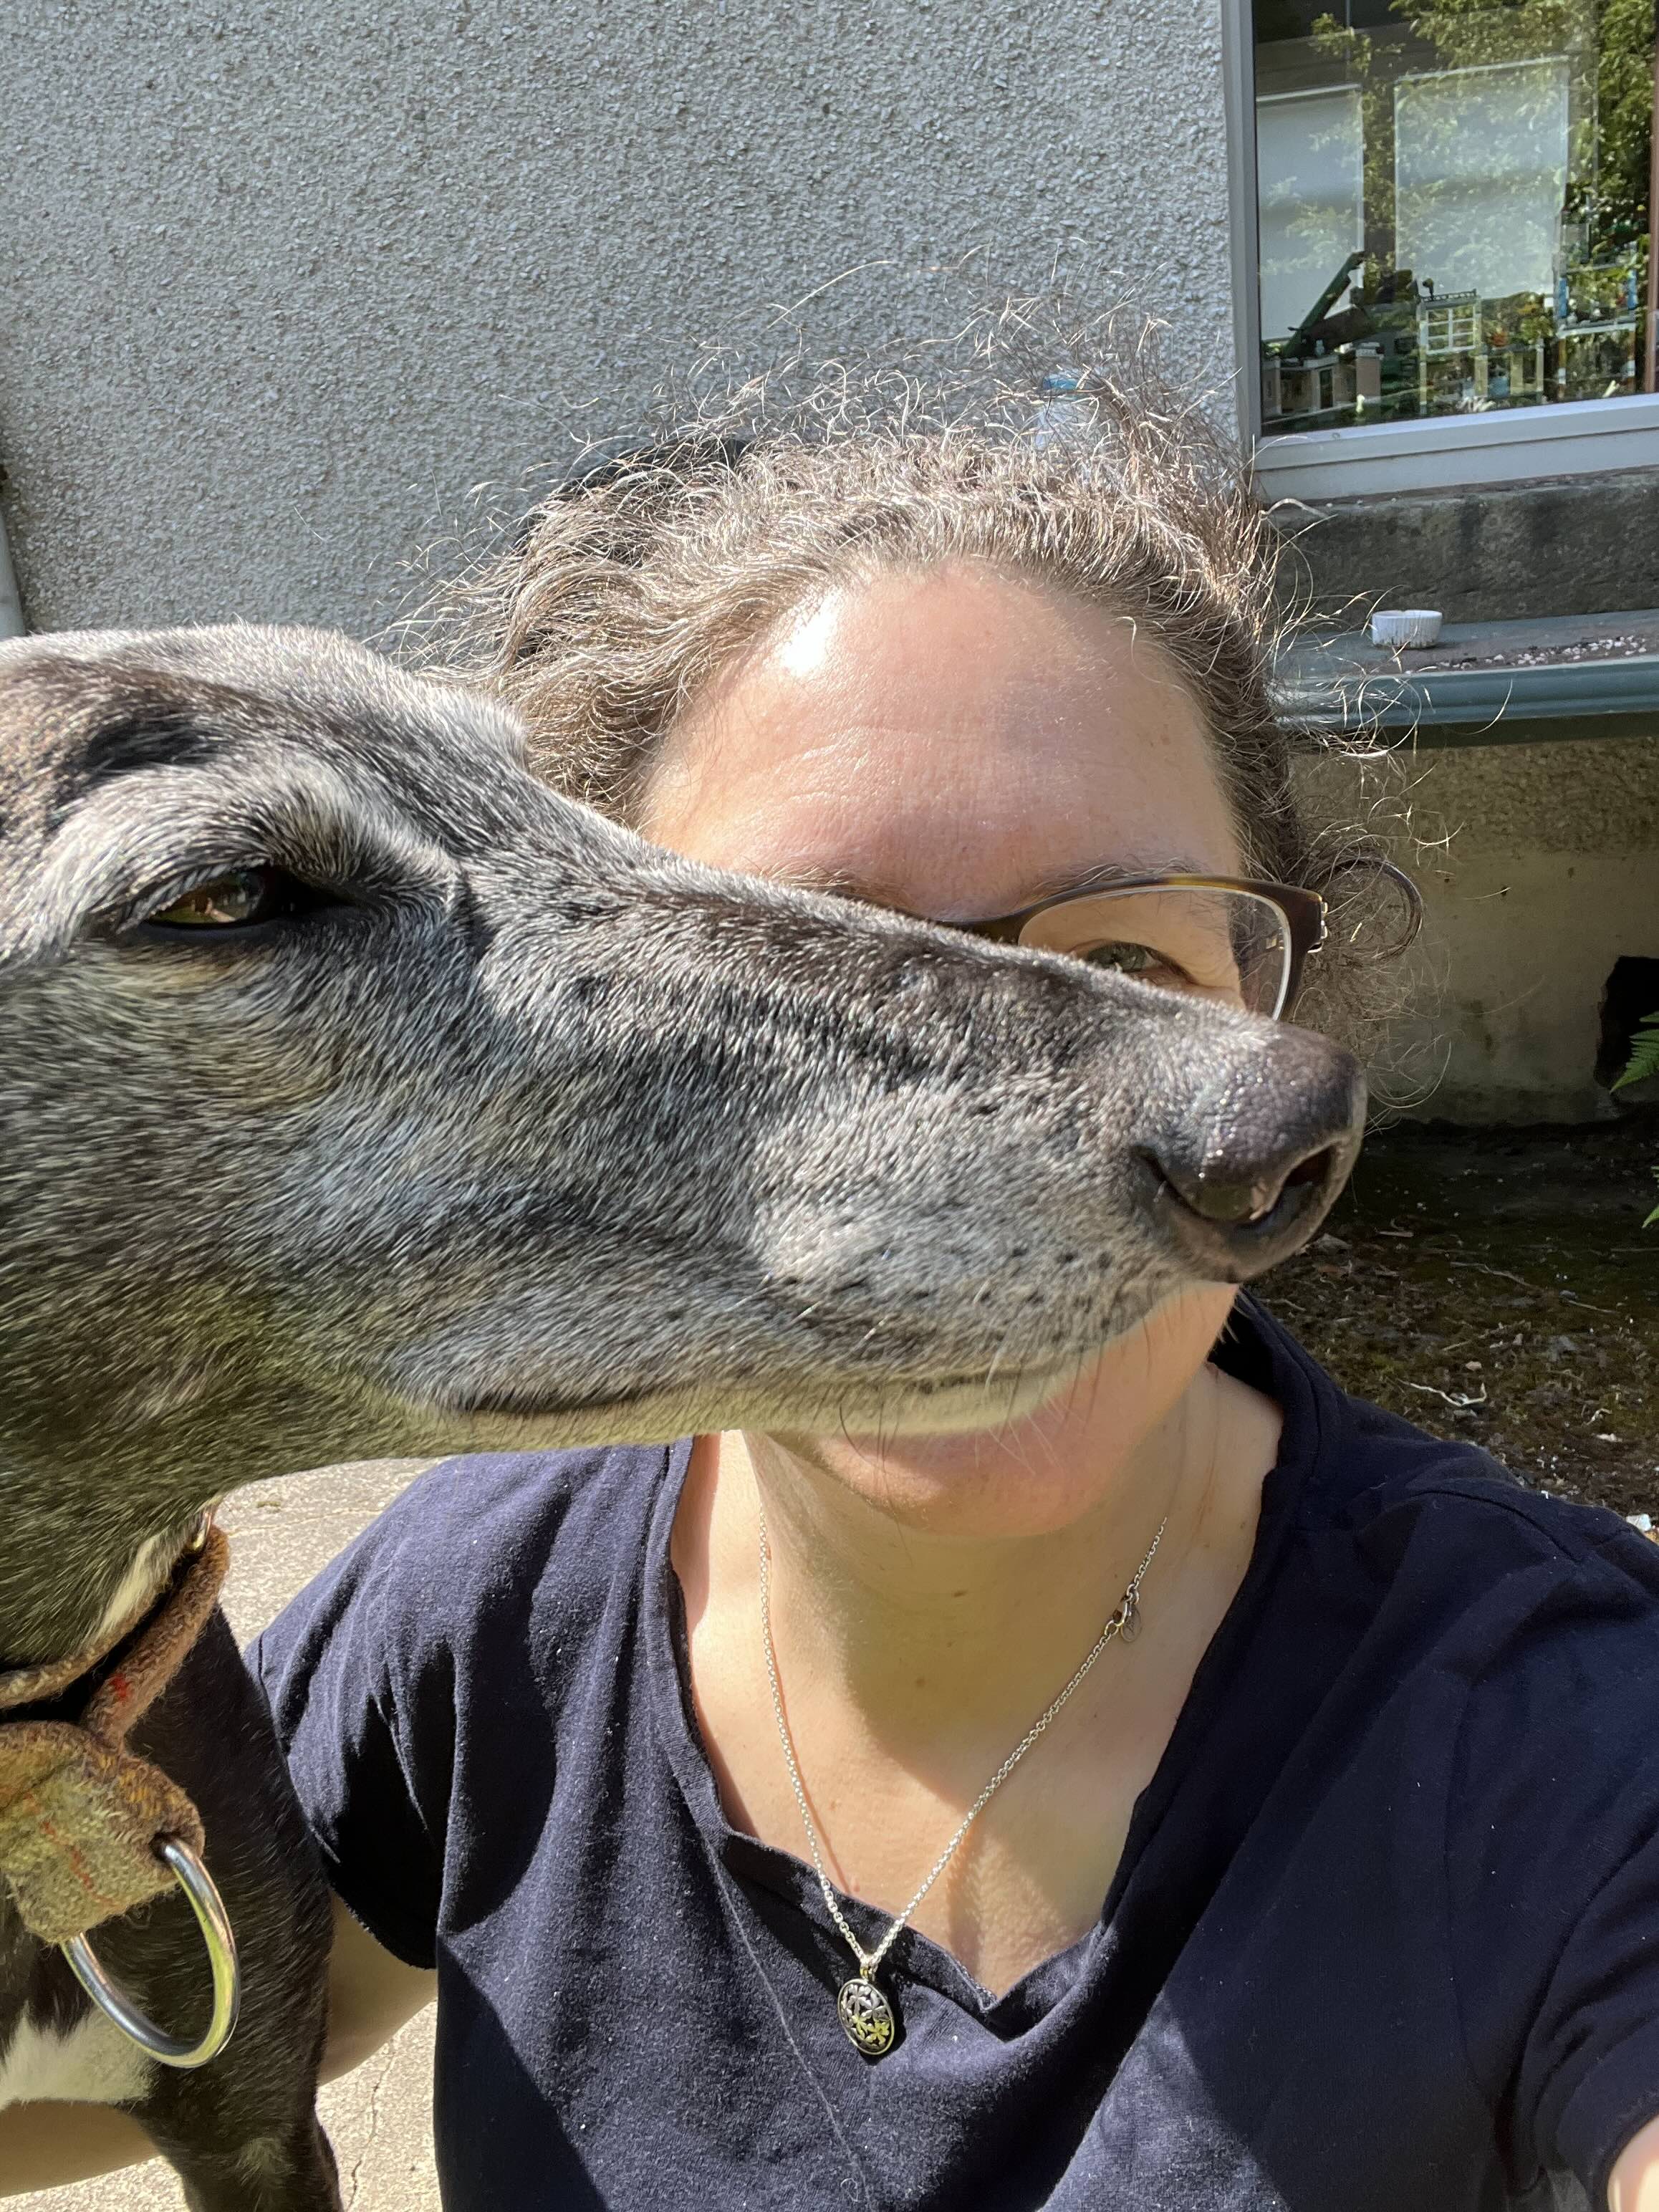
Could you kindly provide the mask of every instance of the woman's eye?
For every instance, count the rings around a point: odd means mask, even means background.
[[[182,930],[224,930],[239,928],[292,915],[320,902],[317,893],[285,871],[272,866],[230,871],[193,887],[169,905],[144,917],[149,926]]]
[[[1092,965],[1108,968],[1166,990],[1196,992],[1231,1000],[1241,1000],[1236,968],[1229,967],[1224,974],[1218,972],[1219,962],[1204,948],[1179,960],[1173,952],[1133,940],[1113,940],[1080,950],[1079,956]]]
[[[1080,956],[1090,963],[1139,978],[1180,984],[1191,981],[1184,970],[1152,947],[1134,941],[1114,940],[1081,950]]]

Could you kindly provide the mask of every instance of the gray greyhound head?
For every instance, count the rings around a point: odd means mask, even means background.
[[[493,703],[413,679],[336,635],[243,628],[52,636],[0,647],[0,1662],[69,1649],[96,1618],[137,1553],[236,1483],[347,1455],[665,1437],[696,1428],[978,1425],[1028,1407],[1165,1295],[1198,1279],[1242,1281],[1304,1241],[1341,1186],[1358,1143],[1362,1090],[1354,1063],[1323,1040],[1048,956],[1003,951],[908,920],[691,866],[544,791],[524,768],[517,723]]]

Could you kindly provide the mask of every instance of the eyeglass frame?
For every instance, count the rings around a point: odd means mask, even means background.
[[[1280,1002],[1268,1019],[1284,1019],[1296,1001],[1307,959],[1327,941],[1328,906],[1322,894],[1310,889],[1255,879],[1182,874],[1155,874],[1139,877],[1114,877],[1056,893],[1014,913],[972,921],[948,921],[939,926],[995,942],[1019,945],[1024,927],[1040,915],[1075,902],[1127,892],[1184,889],[1215,890],[1251,895],[1276,908],[1284,917],[1291,953]],[[1416,887],[1389,865],[1382,863],[1390,877],[1398,876],[1417,901]],[[1413,936],[1421,905],[1413,915]]]

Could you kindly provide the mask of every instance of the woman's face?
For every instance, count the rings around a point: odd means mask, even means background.
[[[856,896],[939,921],[970,921],[1012,913],[1103,868],[1238,875],[1243,861],[1194,701],[1172,667],[1127,622],[1037,585],[966,564],[924,573],[889,573],[839,588],[798,614],[696,700],[665,741],[640,822],[653,841],[708,863]],[[1201,1367],[1231,1307],[1231,1288],[1201,1285],[1169,1300],[1105,1352],[1062,1396],[1033,1416],[969,1437],[788,1440],[820,1466],[908,1519],[967,1534],[1052,1529],[1087,1510],[1099,1483],[1172,1411]]]

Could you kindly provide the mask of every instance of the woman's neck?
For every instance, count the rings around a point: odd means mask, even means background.
[[[724,1507],[714,1525],[732,1552],[726,1565],[744,1583],[758,1580],[759,1504],[763,1499],[781,1664],[856,1708],[873,1735],[897,1755],[922,1742],[1023,1733],[1092,1644],[1161,1530],[1157,1557],[1146,1581],[1146,1603],[1156,1608],[1180,1583],[1183,1566],[1225,1510],[1224,1468],[1237,1463],[1263,1402],[1206,1365],[1170,1413],[1116,1465],[1099,1471],[1096,1501],[1061,1527],[991,1536],[902,1519],[844,1482],[813,1443],[753,1436],[721,1439],[718,1468]],[[1057,1449],[1051,1437],[963,1438],[963,1481],[1018,1482],[1020,1453]],[[1097,1435],[1086,1438],[1104,1457],[1110,1449]]]
[[[896,1913],[1008,1752],[1055,1698],[1098,1636],[1166,1516],[1168,1523],[1141,1591],[1143,1633],[1109,1647],[1033,1752],[999,1790],[915,1915],[916,1928],[945,1947],[987,1987],[1000,1990],[1087,1929],[1110,1885],[1136,1800],[1158,1765],[1197,1667],[1249,1565],[1264,1476],[1277,1452],[1278,1409],[1255,1392],[1207,1367],[1116,1461],[1103,1415],[1069,1426],[1073,1447],[1096,1446],[1085,1510],[1009,1534],[884,1510],[869,1465],[850,1483],[839,1444],[730,1437],[699,1439],[676,1519],[672,1557],[685,1601],[693,1701],[727,1816],[737,1826],[799,1858],[807,1846],[770,1702],[760,1628],[761,1500],[772,1561],[772,1622],[785,1714],[831,1880],[882,1911]],[[965,1486],[992,1480],[982,1439],[958,1438],[927,1472],[942,1478],[953,1455]],[[1032,1495],[1060,1494],[1034,1465]],[[1003,1451],[1002,1481],[1018,1475]]]
[[[1210,1603],[1218,1581],[1234,1585],[1249,1556],[1261,1480],[1276,1453],[1279,1417],[1269,1401],[1206,1364],[1165,1413],[1124,1451],[1115,1451],[1107,1408],[1012,1433],[949,1439],[964,1493],[1021,1483],[1044,1492],[1042,1455],[1062,1450],[1094,1457],[1081,1505],[1056,1524],[990,1534],[971,1501],[956,1514],[889,1510],[881,1468],[866,1458],[856,1485],[838,1465],[854,1449],[845,1441],[732,1436],[701,1441],[677,1525],[674,1554],[693,1618],[712,1607],[729,1623],[734,1650],[757,1633],[762,1499],[772,1564],[772,1610],[779,1662],[792,1710],[830,1704],[892,1758],[936,1757],[950,1743],[969,1765],[1041,1713],[1094,1641],[1160,1530],[1164,1532],[1142,1592],[1146,1616]]]

